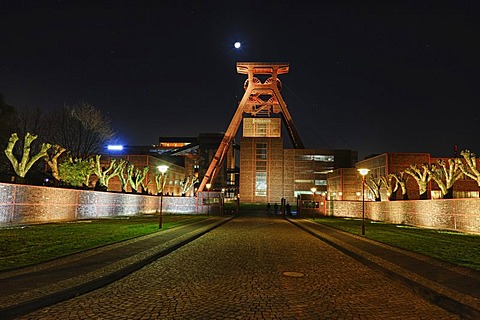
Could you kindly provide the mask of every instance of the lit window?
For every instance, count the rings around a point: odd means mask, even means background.
[[[267,173],[265,172],[256,172],[255,192],[255,195],[258,196],[266,196],[267,194]]]
[[[296,182],[294,183],[303,184],[313,184],[313,180],[302,179],[298,179],[294,181]]]
[[[334,162],[334,156],[332,155],[297,155],[296,160],[304,161],[308,161],[327,162]]]

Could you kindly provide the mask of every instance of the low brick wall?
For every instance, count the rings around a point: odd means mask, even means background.
[[[13,184],[0,183],[0,224],[23,224],[102,218],[121,216],[131,216],[139,214],[153,214],[159,212],[162,200],[162,213],[207,213],[207,206],[203,206],[195,197],[152,196],[148,195],[94,191]],[[217,205],[210,205],[210,213],[215,213],[219,210]]]
[[[465,232],[480,233],[480,198],[466,198],[464,199],[446,199],[424,200],[365,202],[365,218],[377,221],[381,221],[398,224],[402,224],[439,229],[447,229]],[[362,217],[362,201],[327,201],[326,206],[326,214],[330,216],[360,218]]]

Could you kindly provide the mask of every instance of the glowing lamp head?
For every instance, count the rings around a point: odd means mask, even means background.
[[[310,189],[313,194],[315,194],[315,193],[317,190],[317,188],[315,187],[313,187]]]
[[[211,184],[209,183],[208,184],[207,182],[206,187],[208,191],[211,187]]]
[[[107,148],[108,150],[113,151],[121,151],[123,150],[123,146],[121,145],[108,145]]]
[[[234,45],[235,48],[238,49],[241,47],[241,43],[239,42],[235,42]]]
[[[157,165],[158,170],[163,174],[165,174],[169,167],[165,165],[159,165],[158,167]]]
[[[358,171],[363,177],[367,175],[370,170],[366,168],[360,168],[356,170],[358,170]]]

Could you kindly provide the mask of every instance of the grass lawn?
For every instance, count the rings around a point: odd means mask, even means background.
[[[141,216],[112,219],[86,220],[64,223],[54,223],[38,225],[31,225],[22,227],[0,228],[0,270],[24,266],[44,261],[77,252],[159,231],[158,226],[158,216]],[[164,215],[162,230],[207,218],[202,215]]]
[[[469,234],[449,231],[422,228],[376,222],[365,220],[365,236],[370,239],[411,251],[419,253],[473,269],[480,270],[480,235]],[[361,234],[361,219],[350,219],[332,218],[328,217],[316,219],[316,222],[343,230],[357,235]]]

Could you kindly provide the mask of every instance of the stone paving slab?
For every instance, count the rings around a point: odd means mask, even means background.
[[[377,242],[304,219],[287,219],[292,223],[372,268],[382,272],[391,278],[404,283],[426,299],[450,311],[461,315],[467,319],[480,319],[480,272],[407,251]]]
[[[231,218],[212,217],[208,219],[129,240],[75,254],[43,263],[10,271],[0,272],[0,319],[9,319],[32,310],[65,300],[106,285],[127,275],[208,232],[226,222]]]
[[[77,319],[127,320],[136,319],[210,319],[296,319],[307,320],[330,319],[402,319],[429,320],[460,319],[460,315],[451,313],[427,301],[402,284],[375,271],[332,246],[279,217],[249,216],[243,214],[135,272],[107,286],[74,298],[21,316],[18,320]]]

